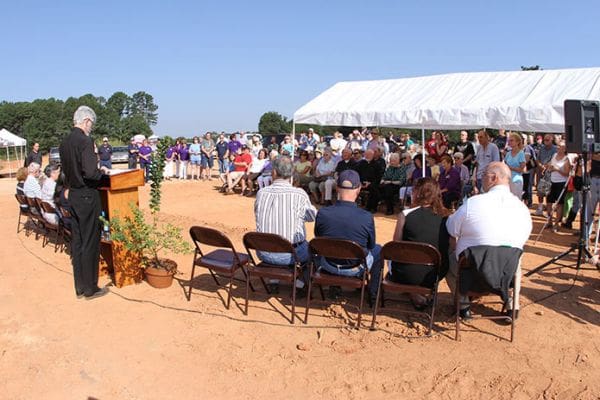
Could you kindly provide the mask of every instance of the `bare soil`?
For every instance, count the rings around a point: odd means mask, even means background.
[[[315,302],[306,325],[299,321],[294,325],[289,324],[289,290],[282,288],[280,295],[268,297],[257,282],[257,292],[251,294],[249,316],[243,314],[244,284],[235,283],[231,310],[224,309],[225,291],[214,283],[205,270],[193,280],[192,301],[187,301],[184,291],[188,287],[193,255],[172,255],[181,270],[172,288],[155,290],[146,283],[122,288],[110,287],[110,295],[90,301],[75,298],[69,255],[54,252],[52,246],[41,248],[41,241],[16,230],[18,211],[14,195],[15,179],[0,179],[0,223],[3,228],[0,258],[0,399],[121,399],[222,398],[226,399],[285,398],[376,399],[380,398],[441,399],[600,399],[600,281],[597,269],[585,263],[579,272],[572,268],[574,257],[523,280],[521,315],[517,322],[515,343],[508,342],[511,328],[481,319],[465,325],[461,341],[455,342],[451,300],[447,286],[443,283],[434,336],[426,339],[425,320],[385,308],[378,317],[378,330],[369,332],[370,309],[365,308],[365,328],[356,331],[349,326],[355,322],[357,297],[349,292],[341,303]],[[191,225],[209,226],[222,230],[241,251],[243,234],[254,228],[253,199],[236,195],[226,197],[217,192],[217,182],[172,181],[164,183],[162,217],[188,230]],[[564,250],[575,238],[570,231],[556,234],[546,230],[538,243],[528,242],[524,259],[525,272]],[[378,214],[376,220],[378,243],[391,241],[395,219]],[[149,186],[141,189],[140,204],[146,209]],[[533,240],[541,227],[541,219],[535,216]],[[311,238],[313,224],[306,226]],[[297,309],[303,315],[303,302]]]

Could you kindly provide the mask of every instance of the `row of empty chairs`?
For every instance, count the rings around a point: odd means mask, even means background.
[[[255,291],[251,279],[258,277],[267,293],[271,293],[265,279],[273,279],[291,284],[291,312],[290,323],[294,323],[296,316],[296,280],[302,276],[302,266],[291,243],[279,235],[255,232],[249,232],[244,235],[243,240],[246,253],[241,253],[235,249],[230,239],[218,230],[206,227],[195,226],[190,229],[190,234],[195,246],[195,252],[187,297],[190,301],[196,267],[207,268],[214,281],[220,286],[217,276],[228,278],[226,308],[230,308],[233,280],[240,269],[246,286],[244,312],[247,316],[250,291]],[[366,268],[360,277],[349,277],[329,274],[318,270],[313,260],[320,256],[340,260],[348,260],[349,268],[366,264],[366,253],[357,243],[347,240],[320,237],[312,239],[309,243],[311,258],[309,265],[309,277],[305,308],[304,323],[308,323],[312,288],[318,285],[323,302],[325,300],[323,286],[339,286],[361,290],[356,325],[356,329],[360,328],[366,291],[369,283],[370,276]],[[414,264],[432,267],[438,271],[441,266],[441,255],[436,248],[428,244],[402,241],[396,242],[392,241],[384,245],[380,254],[385,266],[390,262],[396,262],[402,264]],[[380,307],[384,307],[386,293],[414,293],[429,296],[432,300],[429,312],[408,311],[426,316],[428,320],[428,329],[427,336],[431,336],[438,299],[438,279],[431,288],[413,285],[404,285],[390,281],[384,269],[380,275],[376,300],[373,306],[371,329],[375,329],[377,314]],[[287,268],[262,262],[257,256],[257,252],[287,253],[292,255],[293,263]],[[459,288],[460,271],[473,267],[461,258],[457,284]],[[457,309],[455,340],[460,338],[460,320]],[[487,292],[469,292],[468,295],[480,297],[491,293]],[[515,318],[511,322],[511,341],[513,341]],[[207,246],[214,249],[208,251]]]

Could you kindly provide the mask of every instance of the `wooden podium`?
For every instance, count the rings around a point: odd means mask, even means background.
[[[116,216],[122,219],[132,215],[130,204],[139,205],[138,187],[144,185],[144,175],[141,169],[113,173],[102,178],[99,188],[103,210],[108,220]],[[143,276],[140,256],[129,252],[118,242],[102,239],[100,249],[101,260],[99,268],[99,275],[105,275],[112,274],[113,280],[116,286],[120,287],[140,282]]]

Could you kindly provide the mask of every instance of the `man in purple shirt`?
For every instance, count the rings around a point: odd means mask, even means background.
[[[229,155],[230,154],[239,154],[239,150],[241,149],[242,145],[242,143],[236,139],[236,134],[231,134],[230,136],[230,140],[228,144]]]

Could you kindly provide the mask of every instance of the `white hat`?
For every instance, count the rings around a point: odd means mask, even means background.
[[[108,139],[109,138],[105,137],[104,136],[103,141],[108,141]]]

